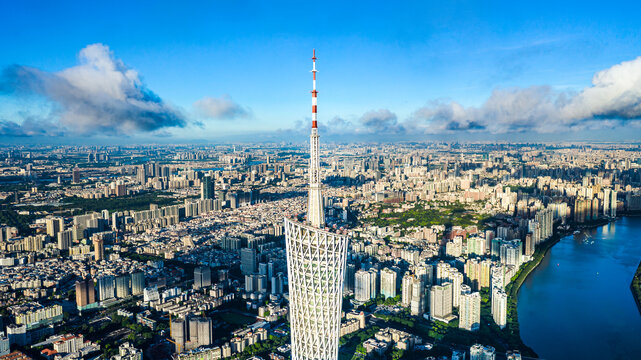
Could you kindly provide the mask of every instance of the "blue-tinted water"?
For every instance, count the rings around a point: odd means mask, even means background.
[[[544,359],[641,359],[641,316],[629,287],[632,278],[641,259],[641,217],[627,217],[602,227],[564,238],[552,248],[539,266],[523,284],[518,297],[518,312],[522,340]]]

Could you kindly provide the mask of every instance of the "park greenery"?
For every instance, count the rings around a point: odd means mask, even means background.
[[[343,360],[347,360],[355,358],[364,358],[365,350],[361,343],[372,337],[380,330],[380,327],[374,325],[349,334],[345,335],[339,339],[340,350],[339,355],[339,359]]]
[[[381,305],[388,306],[394,306],[399,304],[401,300],[401,294],[394,297],[390,297],[386,298],[384,295],[380,295],[375,298],[368,301],[358,306],[355,310],[363,311],[369,308],[374,305],[383,306]],[[349,304],[349,300],[354,297],[346,297],[343,302],[348,308]]]
[[[530,186],[513,185],[509,185],[505,187],[510,189],[510,191],[515,193],[522,192],[520,193],[532,194],[535,192],[536,188],[534,185]]]
[[[386,214],[383,210],[392,206],[390,205],[384,205],[379,207],[377,216],[365,219],[365,222],[380,227],[393,226],[398,225],[403,229],[411,227],[429,227],[433,225],[443,225],[447,226],[458,225],[464,227],[475,225],[486,218],[486,216],[478,214],[472,210],[468,209],[465,205],[457,202],[457,203],[446,204],[436,207],[426,208],[424,204],[420,203],[416,203],[414,207],[400,213],[392,212]]]
[[[63,207],[68,209],[73,208],[80,208],[87,212],[96,211],[100,211],[104,209],[111,211],[119,211],[132,210],[136,211],[143,210],[148,210],[150,204],[155,204],[160,207],[175,204],[176,200],[170,197],[164,197],[160,196],[156,193],[143,193],[133,195],[95,199],[88,199],[77,197],[67,197],[62,200]]]
[[[376,300],[377,305],[381,305],[390,306],[398,305],[401,301],[401,296],[400,294],[393,297],[384,298],[386,297],[384,296],[379,296]]]
[[[2,208],[0,211],[0,225],[4,225],[17,228],[20,235],[22,236],[29,235],[33,235],[33,229],[30,228],[29,224],[39,217],[33,214],[25,215],[18,214],[15,210],[8,208]]]
[[[104,320],[89,324],[85,322],[72,324],[68,323],[61,329],[63,333],[70,333],[83,334],[87,340],[90,340],[100,345],[103,355],[107,358],[117,354],[119,344],[125,341],[129,342],[137,348],[145,348],[153,343],[155,333],[149,328],[137,323],[133,320],[116,314],[116,308],[121,308],[122,304],[106,310]],[[159,322],[156,331],[166,330],[168,327],[165,322]]]
[[[241,353],[233,355],[232,359],[236,359],[243,360],[251,358],[254,356],[262,356],[265,358],[270,353],[275,351],[279,347],[288,343],[289,343],[289,336],[280,336],[270,335],[267,340],[258,342],[246,347]]]
[[[377,313],[373,315],[379,319],[384,320],[390,324],[399,326],[407,328],[414,328],[416,323],[415,317],[410,316],[408,311],[407,310],[394,314]]]

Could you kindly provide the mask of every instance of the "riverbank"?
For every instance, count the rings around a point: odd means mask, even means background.
[[[640,262],[634,275],[630,285],[631,290],[638,309],[641,314],[641,262]]]
[[[518,294],[522,285],[528,277],[540,264],[549,250],[563,238],[571,234],[578,229],[588,229],[597,228],[608,224],[611,220],[603,219],[592,222],[575,226],[571,226],[566,230],[560,230],[555,232],[551,238],[544,242],[536,249],[532,260],[522,266],[506,287],[506,292],[508,295],[507,318],[507,325],[505,329],[508,333],[509,345],[514,349],[518,349],[524,356],[531,357],[538,357],[535,351],[524,343],[520,335],[520,330],[517,310]]]

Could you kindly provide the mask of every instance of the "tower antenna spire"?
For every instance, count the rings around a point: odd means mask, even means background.
[[[316,78],[316,58],[314,49],[312,58],[313,62],[313,67],[312,71],[313,75],[312,106],[312,126],[310,138],[310,154],[309,179],[308,216],[308,220],[314,227],[321,228],[325,225],[325,218],[321,191],[320,170],[320,161],[319,156],[320,152],[319,141],[317,117],[317,101]]]
[[[313,64],[313,68],[311,72],[313,73],[313,90],[311,91],[312,95],[312,128],[317,128],[317,93],[318,93],[316,89],[316,63],[315,48],[313,51],[313,58],[312,56]]]

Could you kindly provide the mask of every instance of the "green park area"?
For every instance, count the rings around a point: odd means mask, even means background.
[[[456,225],[464,227],[481,224],[489,216],[479,214],[460,203],[455,203],[427,208],[421,203],[416,203],[414,207],[399,213],[395,212],[387,213],[383,210],[392,208],[392,205],[383,205],[379,207],[376,217],[366,218],[364,222],[381,227],[392,226],[397,225],[404,229],[410,227],[428,227],[434,225],[442,225],[451,226]]]
[[[364,359],[366,353],[362,343],[376,334],[381,328],[377,326],[370,326],[353,333],[342,336],[339,341],[339,360]]]
[[[508,185],[507,188],[510,188],[510,191],[516,193],[520,191],[521,193],[532,194],[533,194],[536,189],[537,188],[533,185],[534,186],[526,186],[512,185]]]
[[[128,196],[113,197],[98,199],[86,199],[78,197],[67,197],[62,200],[63,208],[69,209],[78,208],[83,209],[84,212],[100,211],[104,209],[111,211],[117,211],[132,210],[136,211],[143,210],[148,210],[151,203],[156,204],[160,207],[175,204],[176,200],[173,198],[160,196],[156,193],[145,193]]]
[[[250,324],[256,321],[256,319],[239,313],[228,311],[224,311],[219,316],[221,320],[227,323],[237,325],[243,325]]]
[[[254,344],[246,347],[241,353],[233,355],[232,359],[244,360],[249,359],[255,356],[260,356],[266,359],[270,353],[275,352],[277,348],[281,346],[289,343],[290,341],[288,336],[280,336],[270,335],[266,341],[261,341]]]
[[[31,235],[34,231],[29,227],[30,223],[36,220],[39,216],[31,214],[29,215],[22,215],[7,206],[3,206],[0,210],[0,226],[7,226],[16,227],[20,235]]]

